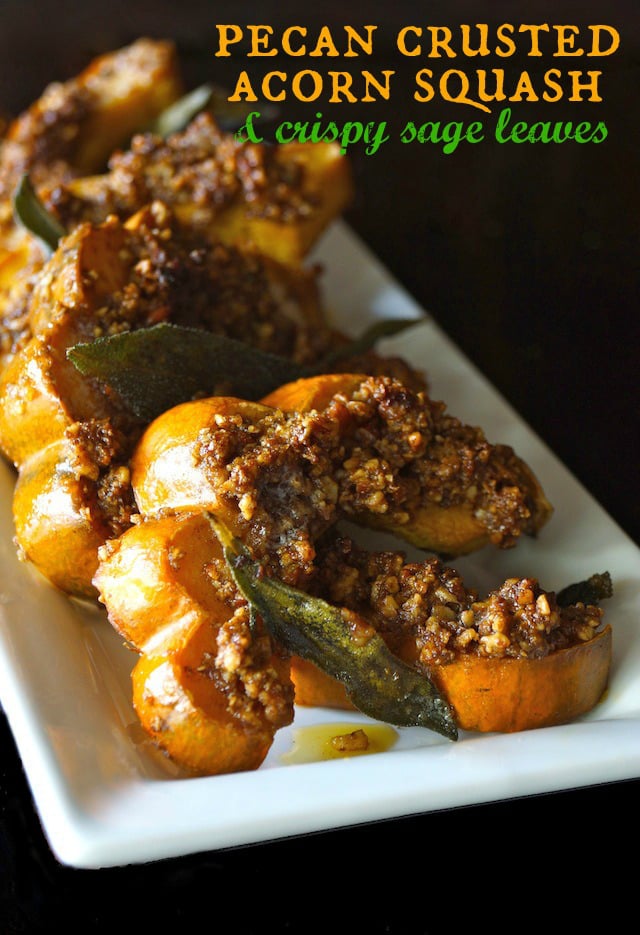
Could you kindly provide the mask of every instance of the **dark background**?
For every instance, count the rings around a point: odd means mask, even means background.
[[[609,24],[621,30],[621,49],[611,58],[478,62],[476,67],[601,68],[602,104],[517,105],[519,120],[606,120],[610,136],[602,145],[463,145],[451,156],[432,146],[385,144],[373,157],[351,148],[358,195],[346,219],[389,268],[636,542],[640,542],[640,499],[638,495],[638,158],[640,6],[637,2],[505,2],[365,3],[352,8],[331,1],[308,10],[300,3],[29,2],[0,0],[0,109],[15,113],[37,96],[48,81],[73,75],[96,53],[124,44],[141,34],[172,37],[178,42],[189,81],[233,84],[246,59],[215,60],[215,23],[378,25],[375,56],[349,66],[398,71],[391,104],[311,105],[330,119],[387,120],[397,134],[408,119],[493,120],[469,108],[412,102],[409,81],[417,69],[438,63],[397,57],[392,41],[398,26],[487,22]],[[637,781],[431,814],[259,846],[177,859],[140,867],[82,871],[60,866],[46,846],[9,730],[3,719],[0,727],[0,935],[48,931],[57,923],[69,924],[70,931],[103,932],[126,920],[165,932],[176,923],[226,924],[234,933],[331,931],[370,932],[431,932],[444,923],[482,922],[507,929],[526,921],[595,920],[597,911],[609,916],[634,903],[620,840],[628,837],[640,787]],[[280,114],[301,117],[306,108],[290,100]],[[279,58],[276,67],[291,71],[310,64]],[[326,60],[315,60],[314,68],[346,67]],[[251,61],[252,76],[266,68],[260,60]],[[562,908],[548,916],[552,893]],[[473,72],[474,62],[452,62]]]

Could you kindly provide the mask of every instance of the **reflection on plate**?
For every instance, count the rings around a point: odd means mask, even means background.
[[[15,556],[10,506],[13,474],[4,464],[0,473],[3,506],[0,518],[0,698],[14,733],[46,835],[58,860],[76,867],[102,867],[153,860],[411,814],[636,777],[640,771],[640,551],[429,319],[388,342],[385,350],[403,355],[428,371],[433,397],[445,400],[451,414],[484,428],[489,440],[511,444],[533,468],[557,510],[538,538],[505,552],[489,549],[456,563],[469,585],[488,591],[509,576],[534,575],[545,589],[554,590],[606,567],[614,576],[615,595],[605,609],[614,629],[614,661],[608,695],[589,716],[569,725],[512,735],[463,735],[457,744],[420,728],[400,729],[394,744],[378,754],[299,762],[290,755],[295,731],[313,724],[345,725],[345,732],[372,723],[364,716],[321,709],[298,709],[293,727],[281,731],[263,766],[257,772],[193,779],[172,770],[143,737],[131,707],[129,679],[133,658],[99,610],[76,603],[56,592]],[[375,317],[420,315],[421,311],[344,225],[337,224],[326,237],[317,255],[327,268],[326,298],[340,326],[356,335]],[[368,532],[365,541],[376,547],[391,541]]]

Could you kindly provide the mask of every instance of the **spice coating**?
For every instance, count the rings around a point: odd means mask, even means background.
[[[537,489],[510,447],[489,444],[481,430],[464,425],[424,392],[412,390],[390,377],[362,377],[350,394],[338,392],[321,411],[304,412],[267,411],[259,421],[239,412],[221,413],[200,431],[194,454],[194,465],[213,478],[220,497],[235,503],[250,546],[256,555],[277,566],[290,584],[305,578],[315,555],[313,544],[321,533],[342,517],[366,522],[366,517],[389,517],[397,528],[409,527],[418,510],[428,503],[445,509],[463,503],[484,527],[495,545],[510,548],[521,534],[534,534],[541,521],[536,499]]]
[[[447,664],[464,653],[481,656],[538,659],[567,647],[591,640],[602,624],[603,611],[600,607],[582,604],[559,608],[554,593],[543,590],[534,578],[508,579],[495,590],[481,597],[476,590],[467,587],[458,573],[437,559],[408,563],[403,552],[369,552],[357,547],[350,538],[337,538],[319,551],[316,565],[317,573],[311,586],[314,592],[330,602],[346,606],[369,619],[396,653],[409,657],[427,672],[434,665]]]

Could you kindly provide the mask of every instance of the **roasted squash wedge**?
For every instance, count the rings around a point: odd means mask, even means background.
[[[452,705],[459,728],[469,731],[509,733],[567,723],[591,711],[602,699],[608,686],[612,652],[612,631],[609,625],[588,640],[557,651],[539,659],[504,658],[498,659],[464,656],[454,662],[431,668],[431,677]]]
[[[224,247],[201,247],[194,260],[190,240],[176,233],[175,220],[164,206],[155,203],[123,223],[114,218],[100,225],[82,224],[64,239],[39,275],[29,306],[32,337],[11,359],[0,376],[0,451],[30,479],[22,480],[14,508],[18,542],[24,554],[31,557],[43,573],[65,589],[58,558],[42,551],[41,506],[62,482],[66,490],[72,480],[69,434],[89,433],[96,439],[101,423],[122,438],[115,461],[103,444],[96,462],[104,485],[106,472],[122,469],[144,425],[106,383],[82,375],[67,357],[68,348],[106,335],[146,327],[159,321],[179,323],[245,339],[291,356],[308,351],[322,332],[315,273],[286,267],[257,254]],[[77,594],[81,569],[90,570],[82,585],[82,593],[92,592],[91,577],[97,563],[96,538],[97,529],[114,529],[109,520],[100,521],[94,495],[88,491],[84,477],[80,485],[73,481],[73,498],[65,494],[64,527],[87,531],[87,513],[92,515],[91,535],[77,534],[67,540],[68,548],[90,549],[90,554],[71,551],[64,559],[66,569],[73,572],[66,589]],[[50,536],[55,536],[55,522],[62,521],[62,513],[52,513]],[[61,464],[54,465],[53,453],[61,453]],[[78,514],[73,519],[69,510],[73,504]],[[167,264],[171,264],[172,276],[165,276]]]
[[[124,459],[111,458],[105,466],[99,466],[80,439],[66,436],[45,446],[26,460],[17,477],[12,504],[16,538],[22,556],[34,565],[54,586],[73,595],[95,599],[96,593],[91,580],[98,566],[98,548],[108,539],[119,534],[128,526],[135,508],[130,492],[128,468]]]
[[[543,590],[535,579],[510,579],[484,597],[467,588],[457,572],[434,559],[408,563],[402,553],[369,553],[344,538],[324,546],[316,560],[318,574],[312,586],[332,602],[342,603],[371,622],[399,658],[427,675],[449,703],[460,730],[486,732],[512,732],[565,723],[589,712],[600,700],[607,688],[612,656],[612,633],[598,605],[605,593],[580,599]],[[349,709],[353,707],[342,685],[308,660],[293,656],[291,672],[298,704]]]
[[[451,705],[459,728],[464,731],[490,733],[511,733],[568,723],[590,712],[604,697],[609,681],[612,653],[612,629],[607,625],[589,640],[557,651],[539,659],[511,658],[490,658],[469,654],[442,665],[434,665],[429,671],[430,677]],[[295,689],[296,703],[305,706],[317,706],[347,710],[354,709],[342,685],[311,663],[298,657],[292,657],[291,676]],[[405,661],[409,661],[413,653],[408,652]]]
[[[237,522],[248,527],[255,518],[256,498],[271,497],[271,505],[261,504],[266,513],[274,517],[278,500],[300,503],[300,492],[307,483],[307,519],[313,514],[314,536],[341,516],[366,526],[378,526],[426,549],[448,555],[465,553],[492,541],[510,546],[521,533],[535,534],[550,515],[550,507],[530,469],[508,449],[489,445],[482,435],[441,414],[424,393],[415,392],[388,378],[333,374],[303,380],[269,395],[260,407],[231,397],[189,402],[160,416],[145,432],[131,464],[135,495],[142,513],[156,510],[161,502],[168,509],[209,508],[226,512],[224,518],[237,532]],[[257,488],[252,498],[219,483],[245,457]],[[228,445],[234,456],[207,458],[204,440],[209,437],[216,448]],[[324,473],[318,468],[312,479],[322,493],[314,497],[308,465],[312,460],[316,467],[324,460]],[[281,492],[269,479],[279,458]],[[507,516],[500,513],[505,502],[510,510],[515,501],[517,507]],[[325,525],[315,526],[316,516],[324,510]],[[299,528],[305,524],[302,505],[297,511]],[[288,413],[264,404],[292,406]],[[469,466],[477,450],[476,470]],[[322,511],[311,505],[322,500]],[[232,522],[229,510],[240,519]]]
[[[71,228],[81,218],[101,222],[109,212],[124,219],[156,199],[170,207],[181,225],[208,240],[253,249],[285,265],[298,266],[303,262],[331,221],[340,216],[352,200],[352,180],[349,164],[336,144],[282,144],[275,146],[240,143],[230,134],[220,131],[212,115],[203,112],[185,128],[165,140],[151,133],[134,138],[131,150],[113,155],[108,173],[74,179],[56,192],[49,204],[64,225]]]
[[[293,691],[289,676],[289,659],[275,647],[267,634],[252,631],[246,606],[237,594],[228,575],[219,542],[203,514],[185,514],[140,522],[101,550],[102,560],[95,581],[114,628],[141,654],[132,674],[134,707],[145,730],[163,751],[180,766],[196,773],[216,774],[258,768],[270,748],[276,730],[293,720]]]
[[[27,173],[40,194],[49,204],[59,187],[77,177],[104,170],[114,149],[127,144],[132,134],[145,127],[180,96],[183,88],[173,43],[141,38],[128,47],[96,58],[84,72],[66,82],[53,84],[26,111],[11,122],[0,144],[0,367],[4,366],[29,337],[27,310],[33,279],[47,259],[47,252],[36,238],[15,222],[12,199],[22,177]]]
[[[52,83],[41,97],[11,123],[2,142],[2,177],[8,187],[3,189],[4,197],[11,197],[13,187],[23,173],[32,172],[37,185],[50,184],[61,179],[94,173],[103,169],[114,150],[127,144],[133,134],[145,128],[184,92],[174,45],[170,42],[142,38],[124,48],[98,56],[77,76],[63,83]]]

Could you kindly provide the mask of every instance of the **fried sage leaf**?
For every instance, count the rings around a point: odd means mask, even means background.
[[[24,174],[17,186],[13,196],[13,207],[14,213],[19,222],[38,238],[48,251],[55,251],[59,241],[66,233],[63,227],[44,205],[38,196],[28,174]]]
[[[165,138],[172,134],[184,130],[194,118],[204,111],[210,112],[214,117],[219,127],[225,131],[235,130],[245,123],[251,111],[255,109],[254,105],[246,102],[232,102],[228,100],[232,92],[227,88],[208,82],[188,92],[163,111],[147,129],[150,132]],[[261,108],[261,121],[272,119],[279,113],[278,108],[269,105]]]
[[[223,547],[225,557],[238,588],[275,638],[292,653],[308,660],[342,683],[355,706],[363,713],[375,719],[399,726],[418,726],[430,729],[452,740],[457,740],[458,730],[450,707],[429,679],[391,654],[381,637],[362,617],[306,594],[264,574],[261,564],[254,561],[243,544],[209,513],[211,523]]]
[[[149,128],[151,132],[162,137],[166,137],[186,128],[193,118],[206,109],[213,99],[214,91],[213,85],[205,84],[196,88],[184,95],[163,111]]]
[[[418,324],[427,319],[410,318],[412,319],[386,319],[378,321],[367,328],[363,334],[324,356],[313,371],[317,373],[325,372],[341,360],[362,354],[373,348],[379,340],[396,335],[410,327]]]
[[[566,607],[580,603],[596,605],[602,600],[613,596],[613,587],[610,572],[592,574],[588,579],[570,585],[558,592],[556,598],[559,606]]]
[[[138,418],[150,420],[175,405],[203,395],[233,395],[256,401],[284,384],[300,378],[326,372],[335,362],[334,358],[322,358],[314,367],[303,367],[283,357],[265,352],[237,340],[196,329],[164,323],[159,325],[97,339],[93,342],[77,344],[67,350],[67,356],[82,374],[100,379],[117,391],[125,403]],[[342,357],[371,346],[380,336],[394,334],[418,322],[413,319],[377,323],[358,339],[339,350]]]
[[[159,325],[98,339],[93,342],[74,345],[67,350],[67,356],[81,373],[99,378],[114,388],[136,416],[149,421],[173,406],[201,395],[235,395],[247,399],[258,399],[285,383],[304,375],[302,368],[284,358],[257,350],[239,341],[200,330],[168,324]]]

